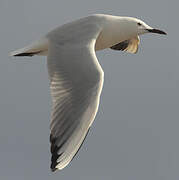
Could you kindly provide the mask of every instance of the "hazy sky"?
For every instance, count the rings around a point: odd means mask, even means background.
[[[178,33],[179,29],[178,16],[178,8],[179,4],[177,0],[110,0],[106,1],[98,0],[70,0],[0,0],[0,84],[0,179],[7,180],[30,180],[34,179],[43,180],[107,180],[111,179],[130,180],[179,180],[179,78],[179,68]],[[8,58],[8,52],[24,46],[44,35],[50,30],[65,23],[93,13],[103,13],[117,15],[133,16],[140,18],[153,27],[159,28],[167,32],[168,36],[149,34],[141,37],[141,43],[138,54],[134,55],[116,51],[106,50],[97,53],[98,59],[105,72],[105,78],[99,111],[85,142],[78,154],[68,167],[54,174],[50,170],[50,153],[49,132],[51,101],[45,57],[21,58]]]

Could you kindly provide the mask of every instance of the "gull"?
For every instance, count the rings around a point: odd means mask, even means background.
[[[84,141],[97,113],[103,84],[104,74],[96,56],[95,51],[102,50],[107,48],[124,51],[131,53],[137,53],[140,40],[139,39],[139,35],[150,33],[166,34],[165,32],[151,27],[139,19],[131,17],[116,16],[101,14],[95,14],[63,25],[53,30],[43,37],[26,47],[12,52],[9,56],[31,56],[36,55],[47,56],[47,64],[50,83],[50,87],[52,99],[52,108],[50,128],[51,155],[51,168],[52,172],[62,169],[67,166],[77,153]]]

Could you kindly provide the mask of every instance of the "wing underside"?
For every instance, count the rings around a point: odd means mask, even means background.
[[[111,47],[110,48],[114,50],[118,50],[125,51],[132,53],[137,53],[138,49],[138,48],[140,41],[138,36],[135,36],[137,37],[127,40],[126,40],[115,45]]]
[[[100,66],[96,57],[94,49],[95,39],[97,34],[93,33],[93,38],[89,36],[89,40],[87,42],[83,42],[88,45],[75,43],[75,45],[71,44],[64,45],[60,44],[52,39],[49,44],[48,57],[48,67],[50,83],[50,86],[53,104],[51,118],[51,122],[50,126],[51,132],[50,138],[52,158],[51,159],[51,170],[54,171],[58,169],[62,169],[68,165],[78,151],[85,138],[90,127],[96,115],[99,103],[100,95],[103,83],[103,72]]]

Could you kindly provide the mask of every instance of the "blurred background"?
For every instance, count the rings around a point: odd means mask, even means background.
[[[4,180],[30,180],[35,179],[42,180],[72,180],[106,180],[110,179],[133,180],[179,180],[179,130],[179,66],[178,33],[179,29],[178,16],[179,1],[175,0],[134,0],[118,1],[114,0],[106,1],[92,0],[88,1],[80,0],[71,1],[67,0],[14,0],[0,0],[0,107],[0,178]],[[67,168],[54,174],[50,170],[50,153],[49,132],[51,101],[45,57],[36,57],[30,58],[26,57],[16,58],[8,57],[9,52],[26,45],[39,38],[57,26],[94,13],[101,13],[117,15],[138,17],[151,26],[166,31],[169,36],[163,36],[152,34],[142,36],[139,51],[136,55],[108,49],[96,53],[105,74],[105,78],[99,111],[85,142],[77,155]]]

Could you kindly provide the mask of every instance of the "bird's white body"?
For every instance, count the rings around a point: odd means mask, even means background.
[[[95,51],[110,48],[116,50],[123,50],[132,53],[137,53],[139,42],[139,35],[146,33],[149,31],[164,34],[164,32],[152,28],[140,20],[135,18],[97,14],[95,15],[89,16],[61,26],[48,33],[46,36],[26,47],[13,52],[9,55],[16,56],[24,56],[43,55],[47,56],[47,60],[50,83],[50,86],[53,103],[50,128],[52,133],[50,137],[51,145],[52,161],[51,168],[53,172],[57,169],[62,169],[69,164],[77,152],[85,138],[90,127],[94,120],[98,109],[101,91],[102,91],[104,74],[102,69],[96,57]]]
[[[124,17],[108,15],[100,14],[95,14],[97,15],[92,15],[75,21],[70,23],[65,24],[57,28],[50,32],[45,36],[26,47],[12,52],[9,54],[12,56],[16,56],[14,55],[21,53],[38,52],[40,52],[35,54],[37,55],[48,56],[48,51],[49,41],[48,37],[50,34],[54,34],[55,38],[62,42],[61,43],[65,42],[66,44],[69,40],[70,43],[73,42],[74,37],[77,39],[81,40],[83,36],[84,35],[88,34],[93,25],[95,29],[97,26],[99,29],[99,35],[96,40],[95,49],[96,51],[108,48],[127,39],[130,39],[136,36],[137,30],[137,28],[135,32],[133,26],[133,24],[129,24],[126,22],[126,18],[129,22],[132,21],[141,21],[139,20],[131,17]],[[147,25],[145,23],[146,28],[152,28]],[[146,32],[145,31],[141,33],[141,34]]]

